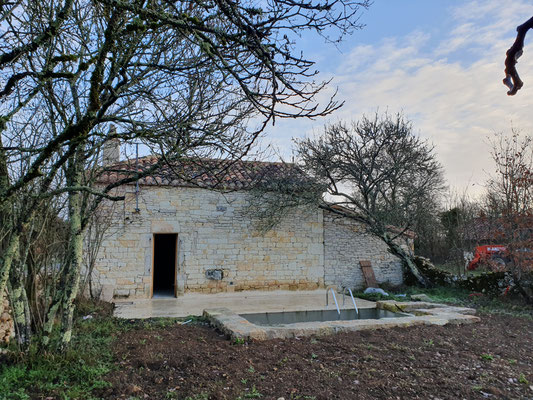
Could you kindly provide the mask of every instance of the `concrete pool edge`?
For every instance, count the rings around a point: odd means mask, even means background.
[[[421,302],[378,301],[375,307],[391,311],[407,313],[414,315],[398,318],[312,322],[297,323],[278,326],[260,326],[254,324],[227,308],[206,309],[203,314],[210,322],[214,326],[234,339],[251,340],[263,340],[281,338],[289,338],[314,335],[322,336],[336,333],[362,330],[383,329],[397,327],[406,327],[420,325],[433,325],[462,324],[478,322],[480,317],[474,316],[475,310],[470,308],[458,307],[435,303]]]

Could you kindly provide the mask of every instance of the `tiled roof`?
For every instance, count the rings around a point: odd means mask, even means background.
[[[157,169],[138,180],[140,185],[174,186],[179,187],[183,186],[227,190],[233,190],[248,189],[260,182],[279,179],[285,179],[291,176],[304,176],[294,164],[280,162],[234,161],[215,159],[196,159],[186,158],[170,164],[165,162]],[[121,162],[110,166],[106,166],[98,180],[99,183],[108,184],[130,177],[137,172],[146,172],[157,164],[160,159],[155,156],[149,156]]]

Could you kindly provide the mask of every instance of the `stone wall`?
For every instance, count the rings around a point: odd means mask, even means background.
[[[380,240],[365,233],[364,227],[355,222],[318,209],[313,211],[295,210],[276,227],[263,235],[256,231],[254,223],[245,212],[247,205],[246,192],[221,193],[197,188],[154,186],[142,186],[138,198],[138,211],[133,187],[129,186],[125,190],[126,201],[113,205],[114,211],[102,210],[111,215],[110,225],[97,257],[94,273],[95,286],[101,289],[101,298],[108,300],[115,298],[149,298],[152,294],[153,234],[174,232],[178,238],[177,261],[177,284],[178,294],[189,291],[210,293],[256,289],[265,290],[281,290],[313,289],[331,284],[356,288],[363,287],[364,283],[359,260],[371,260],[378,283],[402,284],[403,278],[401,262],[389,253],[386,246]],[[223,270],[223,280],[213,280],[206,277],[206,271],[212,269]]]
[[[9,302],[7,296],[3,296],[0,292],[0,302],[3,303],[3,308],[2,306],[3,311],[0,315],[0,343],[7,343],[11,338],[14,334],[14,325],[12,317],[10,313]]]
[[[323,220],[322,211],[316,210],[312,212],[296,210],[277,227],[264,235],[257,232],[251,220],[243,213],[246,206],[246,192],[236,192],[223,194],[205,189],[180,187],[144,186],[139,193],[139,211],[135,210],[136,204],[132,186],[126,188],[126,201],[115,205],[113,220],[100,249],[95,267],[95,280],[102,290],[102,298],[131,297],[145,298],[151,296],[153,233],[174,233],[178,234],[177,269],[178,292],[192,291],[207,292],[233,291],[253,289],[313,289],[323,285],[324,271]],[[225,277],[219,281],[208,279],[204,273],[209,269],[222,269]]]
[[[363,225],[347,218],[343,218],[331,212],[324,211],[324,249],[325,281],[326,285],[334,285],[352,288],[363,288],[365,283],[361,268],[359,264],[359,260],[370,260],[378,283],[386,283],[397,285],[403,282],[402,266],[400,260],[387,251],[387,247],[381,240],[366,233]]]

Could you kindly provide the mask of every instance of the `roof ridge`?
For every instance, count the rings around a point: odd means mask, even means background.
[[[300,171],[296,164],[292,163],[249,160],[240,160],[188,157],[168,163],[164,163],[156,170],[138,180],[140,185],[190,186],[215,189],[244,189],[253,187],[261,181],[292,176],[295,171]],[[137,172],[147,171],[161,159],[161,155],[152,154],[136,159],[129,159],[107,166],[99,179],[99,183],[106,183],[117,182]]]
[[[252,164],[254,163],[268,165],[288,165],[290,166],[297,164],[293,162],[287,162],[282,160],[278,161],[251,160],[236,159],[236,160],[220,158],[194,157],[184,157],[175,161],[178,162],[181,160],[207,161],[228,162]],[[138,159],[134,158],[129,158],[118,162],[112,165],[122,164],[131,161],[140,160],[162,159],[161,155],[150,154],[145,156],[139,157]]]

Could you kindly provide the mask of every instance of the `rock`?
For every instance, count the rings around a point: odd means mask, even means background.
[[[425,294],[416,294],[410,296],[412,300],[419,301],[428,302],[432,302],[432,299],[428,296]]]
[[[390,295],[383,290],[384,289],[379,288],[367,287],[369,288],[365,289],[364,294],[380,294],[384,296],[388,296]]]

